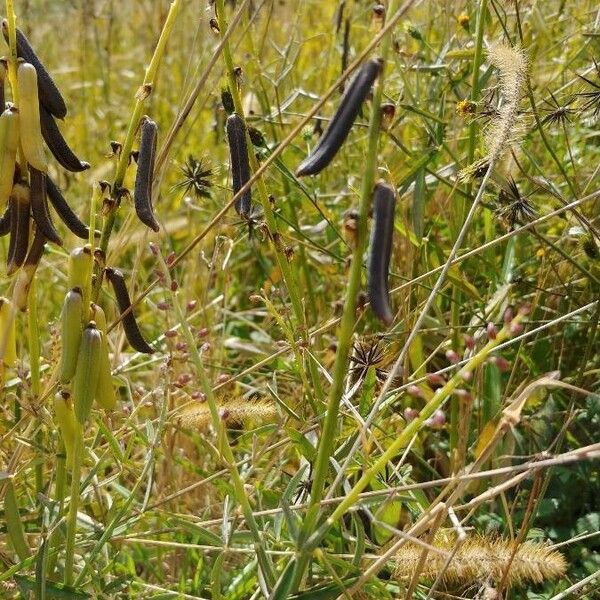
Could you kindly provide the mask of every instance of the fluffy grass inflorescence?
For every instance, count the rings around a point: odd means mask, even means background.
[[[218,404],[219,414],[220,418],[227,424],[243,424],[248,421],[263,422],[267,422],[272,421],[277,418],[278,413],[276,405],[272,402],[263,399],[259,400],[246,400],[237,398],[222,401]],[[179,421],[183,427],[198,428],[207,426],[211,424],[211,416],[209,406],[205,403],[200,403],[195,406],[189,408],[179,417]]]

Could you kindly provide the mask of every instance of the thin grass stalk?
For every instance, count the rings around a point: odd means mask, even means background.
[[[75,546],[75,540],[77,525],[77,518],[79,502],[82,461],[83,447],[83,432],[81,426],[77,420],[77,431],[73,453],[73,462],[71,466],[71,478],[69,508],[67,519],[67,529],[64,574],[64,584],[70,587],[73,583],[73,577]]]

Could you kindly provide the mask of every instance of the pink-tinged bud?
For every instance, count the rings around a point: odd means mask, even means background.
[[[470,402],[472,401],[472,397],[471,393],[467,390],[463,388],[458,388],[452,393],[456,396],[461,400],[465,402]]]
[[[510,363],[504,358],[500,356],[492,356],[488,359],[490,363],[495,365],[500,371],[505,372],[509,371],[511,367]]]
[[[404,418],[407,423],[409,423],[419,416],[419,411],[414,408],[410,407],[406,407],[403,412]]]
[[[224,420],[228,419],[230,415],[230,411],[229,410],[225,408],[221,408],[219,411],[219,415],[222,420]]]
[[[430,418],[425,421],[425,424],[433,428],[442,428],[446,423],[446,419],[444,411],[437,409]]]
[[[511,335],[516,336],[520,334],[523,330],[523,325],[519,322],[514,322],[510,324],[509,328]]]
[[[460,375],[464,381],[468,381],[467,382],[471,380],[473,375],[472,371],[471,371],[464,369],[460,371]]]
[[[468,349],[472,351],[475,347],[475,339],[471,336],[466,334],[465,339],[465,344]]]
[[[529,315],[531,311],[531,305],[529,304],[524,304],[520,306],[518,311],[519,313],[520,314],[524,316]]]
[[[196,300],[192,300],[188,302],[186,306],[187,311],[191,311],[195,309],[197,305],[197,301]]]
[[[408,386],[406,390],[409,395],[420,398],[422,395],[421,389],[416,385],[413,384]]]
[[[157,308],[160,310],[165,311],[170,309],[170,303],[166,301],[162,301],[158,303],[157,304]]]
[[[497,336],[497,329],[494,323],[489,321],[486,327],[486,333],[489,340],[495,340]]]
[[[205,327],[199,329],[197,335],[199,338],[203,338],[209,335],[209,329]]]
[[[203,392],[197,391],[191,394],[192,399],[202,403],[206,401],[206,396]]]
[[[249,296],[249,300],[252,304],[257,305],[262,303],[263,302],[263,298],[258,294],[252,294]]]
[[[507,325],[511,323],[514,317],[514,315],[513,311],[511,307],[509,307],[505,310],[503,318],[505,324]]]
[[[154,242],[150,242],[149,246],[151,251],[153,255],[158,256],[160,252],[159,249],[158,245]]]
[[[172,280],[171,283],[170,287],[172,292],[173,292],[177,291],[178,287],[178,283],[174,280]]]
[[[446,382],[445,378],[441,375],[436,373],[428,373],[426,376],[428,382],[431,386],[435,388],[445,386]]]
[[[457,353],[453,350],[450,350],[446,351],[445,355],[448,361],[452,364],[457,364],[460,360],[460,359]]]
[[[176,343],[176,350],[180,351],[184,351],[187,350],[187,345],[185,342],[181,341]]]
[[[166,338],[173,338],[177,336],[178,334],[176,330],[174,329],[169,329],[164,334]]]
[[[187,384],[192,380],[192,376],[188,373],[183,373],[178,377],[178,381],[183,385]]]
[[[205,353],[209,351],[211,346],[209,342],[204,342],[200,347],[200,351],[201,353]]]
[[[225,373],[222,373],[217,376],[216,381],[217,384],[223,384],[229,381],[230,380],[230,376],[229,375]]]
[[[172,252],[167,256],[166,260],[166,264],[169,266],[171,266],[174,262],[176,258],[176,254],[173,252]]]

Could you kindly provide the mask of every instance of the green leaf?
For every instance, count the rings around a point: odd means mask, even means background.
[[[6,487],[4,504],[6,525],[8,536],[17,554],[22,561],[27,559],[30,555],[30,551],[25,538],[25,535],[12,480],[6,482]]]
[[[91,598],[90,595],[80,590],[60,584],[46,581],[46,598],[50,600],[83,600]],[[36,582],[34,578],[27,577],[15,574],[14,579],[20,589],[23,596],[27,599],[36,589]]]

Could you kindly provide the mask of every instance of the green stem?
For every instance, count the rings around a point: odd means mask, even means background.
[[[66,491],[66,451],[64,445],[61,439],[59,451],[56,454],[56,464],[55,487],[54,497],[57,507],[57,512],[55,518],[55,523],[59,522],[63,515],[64,507],[64,502]],[[49,546],[49,560],[47,570],[50,578],[52,578],[58,555],[58,551],[54,551],[58,545],[60,534],[58,528],[53,530],[48,542]]]
[[[73,578],[73,574],[75,547],[75,539],[77,524],[77,518],[79,501],[82,460],[83,446],[83,433],[82,428],[79,424],[73,449],[73,462],[71,472],[71,483],[70,490],[69,511],[67,521],[67,530],[64,581],[65,585],[72,586]]]

